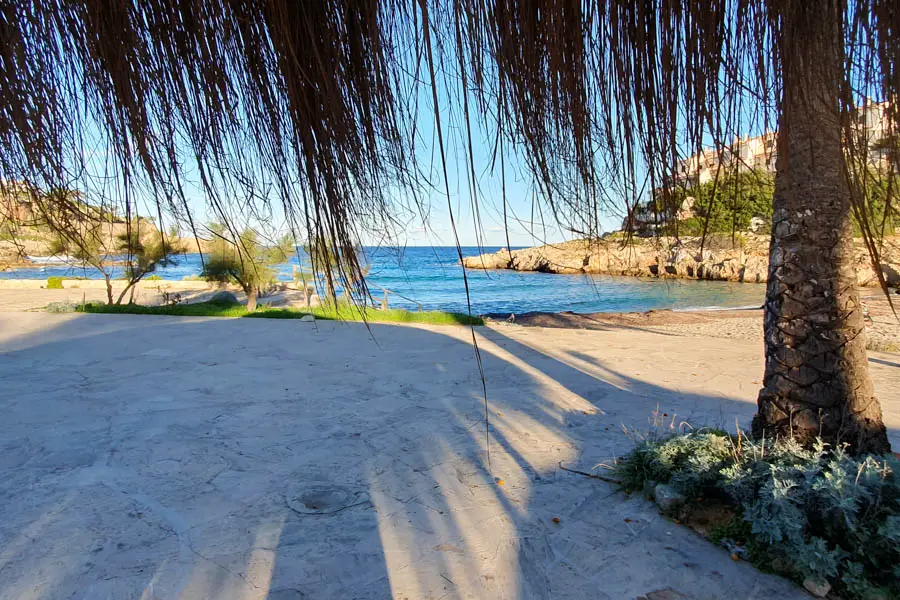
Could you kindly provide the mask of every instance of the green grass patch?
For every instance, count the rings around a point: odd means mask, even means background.
[[[644,440],[615,470],[625,489],[646,490],[669,515],[691,523],[714,503],[726,508],[732,519],[710,531],[709,538],[735,554],[740,554],[762,570],[778,573],[805,584],[831,586],[842,598],[860,600],[900,598],[900,462],[893,456],[850,456],[841,448],[829,448],[820,441],[810,449],[789,438],[763,444],[743,436],[737,437],[718,430],[701,430],[691,433]]]
[[[202,303],[169,305],[163,306],[148,306],[133,304],[114,305],[100,304],[87,304],[79,307],[80,312],[103,314],[135,314],[181,316],[266,318],[281,319],[299,319],[311,313],[318,319],[327,320],[364,321],[378,323],[421,323],[443,325],[483,325],[483,319],[462,314],[436,311],[413,312],[400,309],[382,310],[370,309],[363,311],[353,306],[341,306],[337,308],[315,307],[309,311],[297,309],[259,307],[255,312],[248,312],[243,304]]]
[[[149,306],[134,304],[113,305],[97,303],[90,303],[78,306],[79,312],[98,314],[129,314],[152,315],[185,316],[230,317],[242,317],[248,314],[244,305],[219,304],[206,302],[206,303],[168,305],[164,306]]]

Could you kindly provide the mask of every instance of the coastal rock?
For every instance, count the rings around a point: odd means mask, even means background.
[[[768,280],[769,264],[769,236],[749,233],[733,240],[730,236],[710,236],[702,244],[700,238],[663,238],[651,240],[635,239],[628,242],[623,239],[608,238],[597,240],[581,240],[510,251],[503,249],[498,252],[463,258],[463,264],[469,269],[503,269],[568,274],[587,273],[645,277],[698,279],[739,282],[764,283]],[[900,285],[900,237],[885,238],[881,256],[881,270],[888,285]],[[855,261],[860,286],[878,286],[878,279],[862,242],[856,242]]]
[[[223,290],[214,294],[209,300],[209,302],[219,304],[236,304],[239,302],[235,294],[225,290]]]
[[[493,254],[486,254],[475,257],[470,257],[466,258],[467,264],[471,268],[496,269],[503,269],[514,268],[510,266],[511,259],[510,255],[506,249]],[[472,262],[471,266],[468,262]]]
[[[672,486],[668,484],[658,484],[654,489],[653,495],[655,500],[661,511],[665,514],[674,514],[685,502],[685,497]]]
[[[803,583],[803,587],[812,595],[819,598],[823,598],[827,596],[831,589],[831,585],[827,582],[821,583],[808,577]]]

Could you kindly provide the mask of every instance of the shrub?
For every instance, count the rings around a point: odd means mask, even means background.
[[[900,480],[896,475],[900,463],[892,456],[850,456],[841,448],[828,449],[820,440],[811,450],[790,439],[764,443],[718,431],[702,431],[642,442],[616,469],[623,487],[641,489],[656,482],[667,483],[688,498],[720,498],[735,510],[732,522],[713,531],[711,539],[728,547],[742,546],[749,560],[758,566],[802,581],[829,582],[846,598],[863,599],[900,597]]]
[[[53,313],[70,313],[78,311],[79,305],[74,304],[69,302],[50,302],[45,308],[46,312]]]
[[[63,282],[63,277],[57,276],[47,277],[46,289],[63,289],[62,280]]]
[[[276,277],[275,266],[287,261],[295,250],[290,236],[284,236],[273,246],[264,245],[259,235],[254,229],[247,228],[237,236],[222,223],[209,225],[210,231],[213,235],[213,240],[210,244],[201,276],[209,282],[224,283],[238,283],[247,296],[247,309],[251,312],[257,308],[257,298]]]

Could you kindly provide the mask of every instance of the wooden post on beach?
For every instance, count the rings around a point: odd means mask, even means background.
[[[386,289],[384,289],[384,295],[382,303],[381,308],[383,311],[387,311],[389,307],[389,291]]]

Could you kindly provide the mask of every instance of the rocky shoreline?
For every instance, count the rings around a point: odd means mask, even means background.
[[[768,236],[744,234],[733,243],[730,238],[713,237],[707,239],[701,250],[700,238],[683,238],[679,240],[664,238],[650,240],[634,239],[629,242],[611,237],[598,240],[581,240],[510,251],[504,249],[497,252],[464,258],[463,264],[470,269],[502,269],[567,274],[600,274],[645,277],[695,279],[760,283],[766,282],[768,273]],[[900,286],[900,237],[885,238],[882,256],[882,271],[889,285]],[[878,286],[878,280],[862,241],[857,239],[855,255],[859,286]]]

